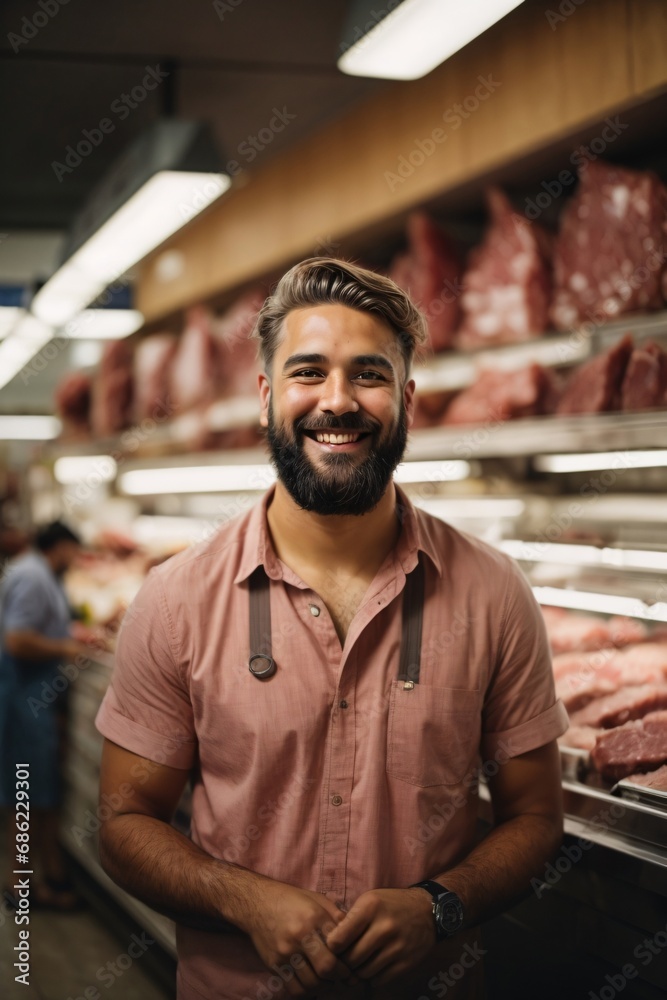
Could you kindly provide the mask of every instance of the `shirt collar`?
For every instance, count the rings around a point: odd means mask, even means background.
[[[281,579],[283,575],[282,569],[271,540],[267,518],[267,511],[276,487],[274,483],[250,512],[243,538],[243,546],[239,567],[233,582],[237,584],[248,578],[258,565],[263,565],[267,576],[273,579]],[[395,482],[396,498],[396,512],[402,527],[396,548],[396,557],[406,574],[412,571],[417,564],[419,551],[424,552],[433,563],[439,575],[442,575],[442,565],[434,538],[429,530],[425,514],[416,509],[404,491]]]

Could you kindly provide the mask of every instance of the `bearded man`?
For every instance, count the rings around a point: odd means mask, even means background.
[[[264,370],[258,375],[261,415],[278,480],[252,509],[223,525],[212,538],[152,570],[120,632],[114,677],[96,722],[105,739],[101,781],[102,801],[115,810],[99,832],[102,863],[115,882],[177,922],[179,1000],[287,997],[481,997],[483,947],[478,926],[526,893],[562,840],[562,812],[557,739],[568,722],[554,691],[547,640],[539,609],[521,572],[505,555],[416,508],[391,478],[404,452],[414,408],[413,354],[425,338],[424,318],[391,280],[342,261],[316,257],[291,268],[261,309],[256,330]],[[488,775],[495,825],[481,843],[475,835],[480,771]],[[188,838],[169,824],[188,777],[192,778],[192,826]]]

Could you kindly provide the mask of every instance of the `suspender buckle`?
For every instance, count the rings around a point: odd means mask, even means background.
[[[271,656],[263,653],[257,653],[251,655],[249,659],[249,670],[255,677],[262,680],[267,679],[275,674],[277,667],[275,662]],[[263,666],[253,661],[263,660],[267,663]]]
[[[405,681],[403,686],[403,690],[405,691],[409,691],[414,689],[415,685],[413,681]]]

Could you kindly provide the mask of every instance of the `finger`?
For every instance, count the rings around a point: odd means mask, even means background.
[[[370,923],[369,915],[361,908],[357,909],[353,907],[343,918],[325,939],[328,947],[335,953],[339,954],[347,950],[366,930]]]
[[[316,945],[309,950],[308,959],[318,977],[331,982],[350,980],[352,973],[346,963],[335,955],[327,946],[323,940],[319,938],[319,947]]]

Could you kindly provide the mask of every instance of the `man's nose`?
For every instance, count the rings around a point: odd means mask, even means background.
[[[330,372],[322,386],[319,402],[319,410],[338,414],[358,411],[359,405],[357,401],[354,387],[344,373]]]

